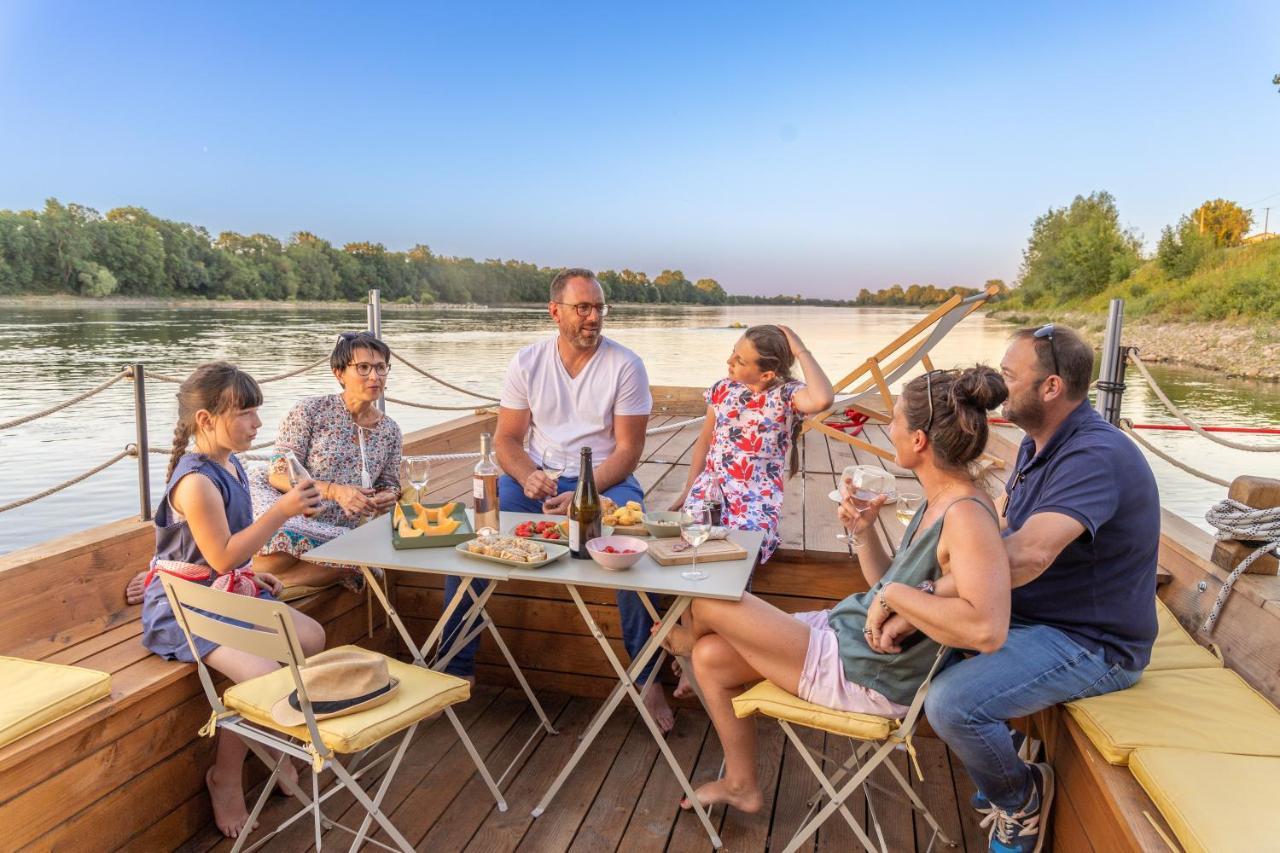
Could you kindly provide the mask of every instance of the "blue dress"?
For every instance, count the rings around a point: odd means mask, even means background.
[[[203,454],[189,453],[181,457],[168,483],[155,516],[156,540],[155,561],[165,560],[207,567],[208,563],[201,554],[185,519],[172,508],[169,498],[175,485],[188,474],[197,473],[209,479],[221,493],[230,533],[234,535],[254,523],[247,475],[235,455],[230,458],[237,474],[233,475],[226,469]],[[141,617],[143,629],[142,642],[147,649],[167,659],[194,663],[187,640],[173,613],[162,584],[153,577],[145,591]],[[216,643],[197,637],[195,643],[202,659],[217,647]],[[218,575],[210,569],[208,579],[201,583],[211,587]],[[264,590],[257,597],[275,600],[270,593]]]

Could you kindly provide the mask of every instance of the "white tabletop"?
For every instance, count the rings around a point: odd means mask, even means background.
[[[698,563],[709,577],[700,581],[685,580],[680,574],[690,566],[661,566],[646,554],[634,565],[625,571],[615,572],[604,569],[592,560],[575,559],[568,555],[540,568],[528,569],[513,567],[508,570],[509,579],[642,591],[666,595],[683,595],[732,600],[741,600],[761,549],[763,533],[758,531],[729,530],[728,538],[745,549],[749,556],[739,560]],[[530,520],[563,520],[563,517],[503,512],[501,525],[503,533],[508,533],[519,523]],[[649,537],[638,537],[647,542]]]
[[[402,550],[393,549],[391,531],[391,513],[387,513],[328,542],[305,553],[302,558],[317,563],[359,565],[404,571],[473,577],[494,580],[505,580],[510,572],[509,567],[459,553],[454,545]],[[467,509],[468,518],[474,523],[472,509]]]

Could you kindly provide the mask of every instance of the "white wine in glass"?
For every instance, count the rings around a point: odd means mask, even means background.
[[[894,494],[896,485],[896,478],[881,467],[866,465],[858,465],[845,468],[841,475],[841,494],[851,500],[861,517],[868,510],[870,502],[882,495],[888,496]],[[863,543],[856,534],[846,531],[846,535],[838,535],[838,538],[847,539],[853,547],[860,547]]]
[[[545,475],[556,484],[563,475],[567,467],[568,456],[563,447],[557,444],[550,444],[543,450],[541,467]]]
[[[899,495],[895,512],[898,521],[905,525],[909,525],[920,508],[923,502],[923,496],[913,493],[903,493]]]
[[[291,487],[297,487],[299,484],[314,480],[312,476],[302,464],[293,451],[287,451],[284,455],[288,477]],[[318,505],[303,511],[304,516],[312,517],[318,514],[320,510]]]
[[[712,525],[709,512],[704,508],[698,508],[685,512],[681,519],[681,536],[693,549],[693,561],[690,568],[681,572],[682,578],[692,581],[698,581],[705,580],[709,575],[703,570],[698,569],[697,564],[698,549],[709,537]]]

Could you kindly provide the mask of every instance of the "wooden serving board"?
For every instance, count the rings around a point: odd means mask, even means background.
[[[647,537],[650,535],[648,529],[642,525],[624,525],[611,527],[613,535],[622,535],[638,537]],[[610,529],[606,524],[603,528]]]
[[[683,540],[679,538],[651,539],[647,553],[661,566],[692,564],[694,560],[694,549],[675,550],[677,546],[682,544]],[[746,549],[728,539],[708,541],[698,548],[697,559],[698,564],[721,561],[744,559],[748,556]]]

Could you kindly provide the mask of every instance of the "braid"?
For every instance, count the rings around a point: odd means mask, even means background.
[[[789,478],[795,476],[799,469],[799,444],[804,420],[793,413],[788,417],[791,422],[790,436],[791,434],[791,448],[789,460]]]
[[[171,454],[165,480],[169,481],[181,458],[185,454],[191,433],[190,425],[180,420],[175,427]]]

